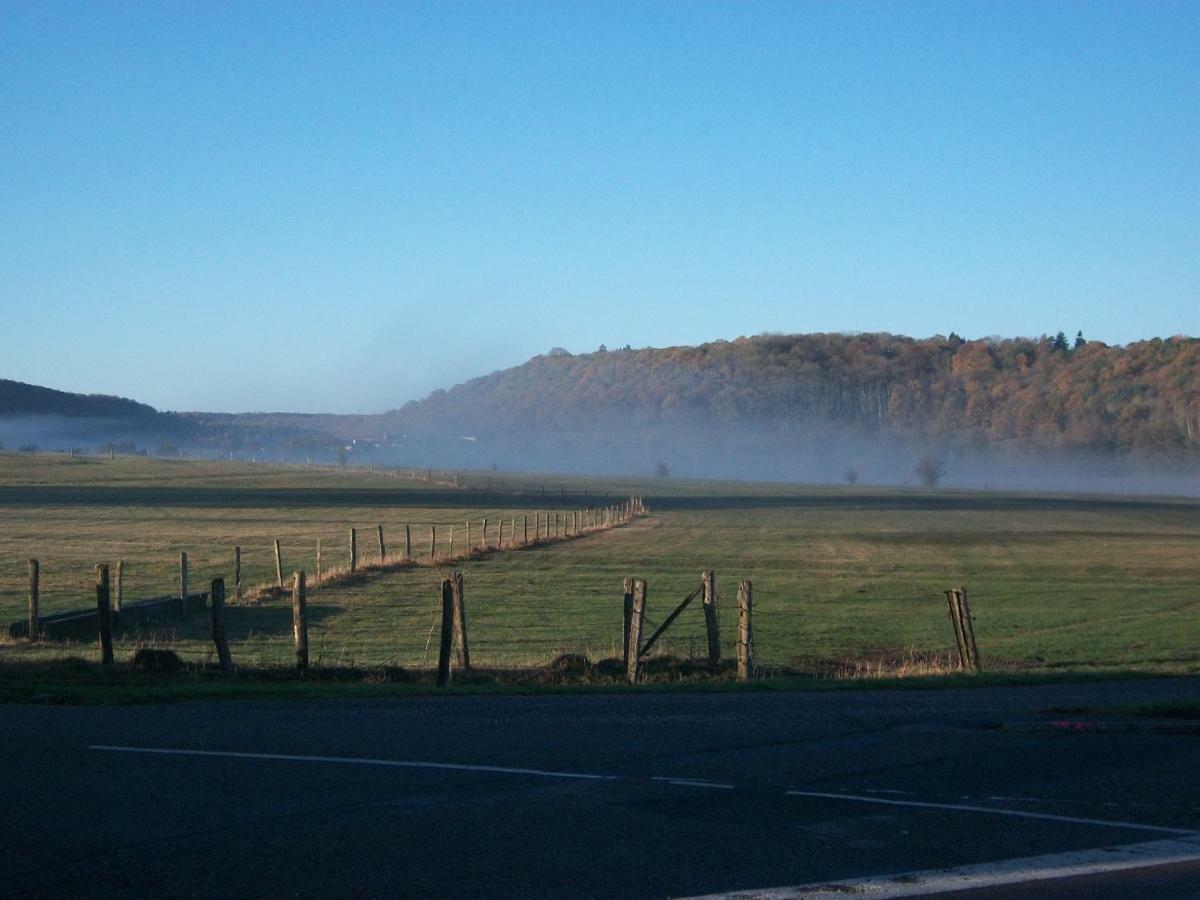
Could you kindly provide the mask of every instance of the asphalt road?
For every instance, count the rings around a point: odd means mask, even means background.
[[[1049,734],[997,727],[1045,709],[1200,698],[1200,678],[1098,684],[943,691],[502,697],[444,696],[365,701],[203,703],[109,708],[0,706],[0,752],[7,780],[0,803],[5,837],[0,844],[0,894],[27,896],[680,896],[803,884],[1182,838],[1200,830],[1200,736],[1100,733]],[[1167,896],[1200,896],[1197,868],[1175,866]]]

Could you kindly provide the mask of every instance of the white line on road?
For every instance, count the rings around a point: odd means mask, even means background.
[[[790,796],[841,800],[894,806],[924,808],[981,813],[1032,819],[1055,821],[1068,823],[1111,827],[1189,836],[1194,836],[1200,833],[1194,830],[1127,822],[1068,816],[963,804],[952,804],[905,800],[886,799],[881,797],[850,794],[791,790],[785,793]]]
[[[710,900],[717,897],[727,900],[838,900],[847,896],[869,898],[898,898],[1027,883],[1053,879],[1093,875],[1200,860],[1200,841],[1193,840],[1168,840],[1007,860],[960,867],[812,884],[732,892],[694,900]]]
[[[680,778],[657,776],[653,776],[649,779],[653,781],[664,782],[678,786],[728,790],[732,790],[736,787],[731,784],[711,782],[703,780]]]
[[[420,769],[426,769],[522,775],[567,779],[603,781],[618,780],[618,776],[512,767],[366,758],[224,751],[214,751],[162,748],[151,748],[105,745],[93,745],[88,748],[95,751],[174,756],[206,757],[316,763],[326,763]]]

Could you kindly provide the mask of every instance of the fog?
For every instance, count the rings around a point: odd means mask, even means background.
[[[765,422],[718,428],[699,420],[625,426],[618,419],[566,431],[503,431],[473,435],[427,433],[345,442],[326,434],[306,433],[302,443],[287,428],[274,432],[259,426],[209,432],[164,416],[155,429],[120,421],[42,416],[0,417],[0,439],[6,452],[25,450],[119,454],[287,462],[337,463],[343,447],[346,464],[446,469],[608,475],[702,478],[820,484],[848,484],[852,474],[859,485],[924,486],[916,467],[923,460],[932,461],[941,488],[952,488],[1200,497],[1200,463],[1195,456],[1169,459],[1068,451],[1035,452],[977,441],[964,445],[888,433],[855,433],[828,423],[782,426]]]

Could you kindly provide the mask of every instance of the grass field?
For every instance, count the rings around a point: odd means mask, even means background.
[[[92,603],[93,564],[126,559],[126,599],[169,594],[176,590],[178,552],[188,551],[193,586],[232,575],[232,546],[243,547],[243,583],[273,580],[272,539],[282,541],[285,569],[314,569],[316,538],[322,538],[326,566],[343,562],[349,526],[360,528],[360,559],[376,558],[374,526],[384,524],[390,551],[399,549],[403,523],[413,524],[415,550],[428,552],[428,525],[437,524],[441,544],[454,523],[461,542],[464,521],[576,509],[583,498],[646,496],[652,513],[630,525],[565,543],[494,554],[462,563],[473,661],[484,666],[537,666],[564,652],[618,656],[622,577],[635,574],[649,580],[648,626],[659,623],[710,567],[717,572],[724,655],[733,655],[737,580],[754,580],[756,658],[766,666],[846,676],[893,672],[907,661],[917,673],[950,658],[954,645],[942,590],[967,585],[984,668],[1014,672],[1116,672],[1195,673],[1200,667],[1200,502],[790,486],[479,475],[458,489],[374,473],[216,463],[77,459],[0,454],[0,621],[24,616],[27,557],[41,559],[44,613]],[[315,665],[428,667],[435,662],[440,580],[449,568],[424,565],[314,590],[310,598],[310,652]],[[243,666],[285,665],[291,660],[291,611],[284,600],[230,607],[228,626],[235,660]],[[196,662],[210,657],[206,622],[197,617],[118,633],[118,658],[139,646],[167,647]],[[683,613],[660,646],[681,657],[705,652],[699,605]],[[6,660],[42,660],[64,655],[99,658],[95,645],[8,642],[0,646]]]

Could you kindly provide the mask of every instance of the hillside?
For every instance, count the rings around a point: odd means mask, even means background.
[[[105,395],[88,395],[66,392],[0,378],[0,417],[23,416],[59,416],[73,418],[149,420],[158,415],[154,408],[128,399]]]
[[[384,415],[393,433],[491,436],[621,428],[746,430],[774,432],[817,431],[872,437],[890,436],[949,446],[1001,445],[1027,450],[1077,450],[1193,456],[1200,451],[1200,340],[1182,337],[1109,347],[1097,342],[1032,339],[964,341],[956,337],[918,340],[889,334],[768,335],[685,347],[539,356],[520,366],[475,379]]]

